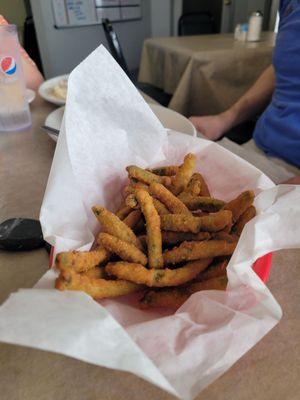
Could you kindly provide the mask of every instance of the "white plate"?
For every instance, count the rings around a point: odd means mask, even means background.
[[[175,130],[192,136],[196,136],[196,130],[189,120],[180,114],[174,111],[164,107],[160,105],[153,104],[149,104],[150,107],[165,128]],[[45,125],[55,129],[60,130],[60,128],[64,112],[64,107],[60,107],[49,114],[45,121]],[[54,140],[57,141],[57,136],[50,133],[47,134]]]
[[[26,88],[25,95],[29,104],[35,99],[36,95],[35,91],[34,91],[30,89]]]
[[[63,75],[52,78],[46,81],[41,84],[38,90],[40,96],[46,100],[56,105],[60,105],[60,106],[65,104],[65,100],[62,99],[58,97],[53,94],[53,88],[62,80],[68,78],[69,75]]]

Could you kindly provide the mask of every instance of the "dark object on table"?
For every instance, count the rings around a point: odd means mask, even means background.
[[[44,243],[40,222],[36,220],[30,219],[18,218],[14,218],[5,221],[0,224],[0,249],[7,250],[16,251],[20,251],[36,249],[44,246],[45,242]]]
[[[170,101],[172,96],[166,93],[162,90],[151,85],[139,83],[137,80],[137,71],[129,71],[121,46],[120,42],[116,33],[113,28],[111,22],[107,19],[103,19],[102,24],[109,48],[111,53],[115,59],[137,88],[145,93],[164,106],[168,105]]]
[[[178,36],[200,35],[203,34],[211,34],[216,33],[215,24],[214,18],[210,12],[195,12],[183,14],[180,18],[178,22]]]

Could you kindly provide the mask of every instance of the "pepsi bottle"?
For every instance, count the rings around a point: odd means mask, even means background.
[[[16,25],[1,25],[0,28],[0,132],[22,130],[28,128],[31,124],[31,118],[27,98],[26,100],[25,82],[22,68],[19,41],[18,40]]]

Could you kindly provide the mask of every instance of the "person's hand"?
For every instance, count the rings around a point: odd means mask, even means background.
[[[201,133],[209,139],[215,141],[222,137],[232,126],[231,119],[229,111],[213,116],[199,116],[201,117],[193,116],[189,118],[189,119],[195,127],[197,131]]]
[[[289,184],[296,185],[300,185],[300,176],[296,176],[284,182],[281,183],[283,184]]]

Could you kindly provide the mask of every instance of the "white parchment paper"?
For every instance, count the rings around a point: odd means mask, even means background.
[[[276,325],[282,316],[280,307],[268,289],[251,269],[254,261],[265,254],[282,248],[295,248],[300,246],[300,188],[293,186],[276,186],[256,168],[214,143],[175,132],[167,133],[124,73],[101,45],[71,73],[66,110],[40,215],[45,238],[58,251],[74,249],[88,249],[93,241],[97,223],[91,211],[91,205],[102,204],[114,211],[119,204],[125,176],[125,166],[131,164],[143,166],[180,163],[187,152],[194,152],[197,156],[197,168],[206,178],[214,196],[226,200],[233,198],[243,190],[253,188],[257,196],[255,202],[258,214],[246,227],[228,267],[229,284],[227,292],[206,291],[193,294],[176,313],[138,310],[130,297],[96,302],[82,292],[60,292],[54,289],[55,271],[51,270],[40,280],[34,289],[21,290],[10,296],[0,309],[0,341],[22,345],[59,353],[98,365],[132,372],[176,396],[185,399],[191,399],[223,373]]]

